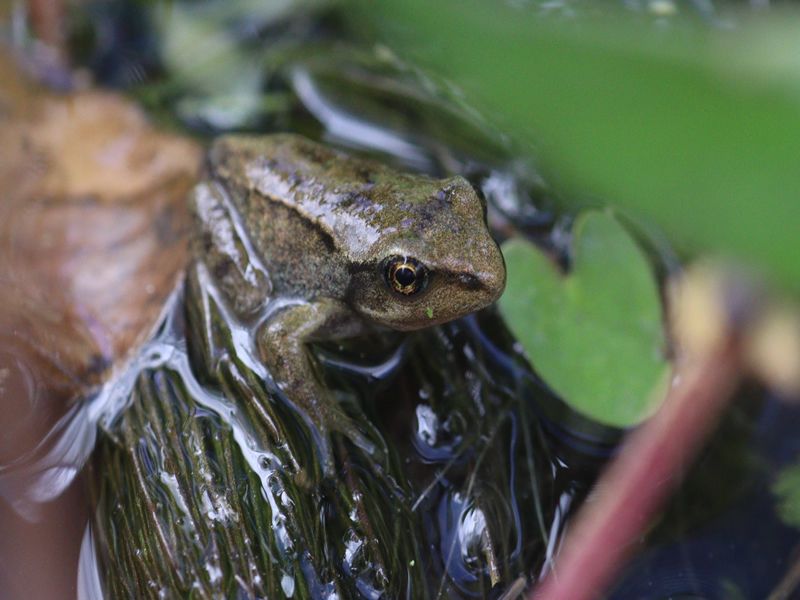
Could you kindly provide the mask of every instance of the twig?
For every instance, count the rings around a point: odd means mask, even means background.
[[[61,59],[65,58],[65,33],[64,29],[65,15],[65,9],[63,0],[28,0],[28,8],[31,26],[37,38],[50,47]]]
[[[643,531],[679,481],[679,475],[690,462],[704,440],[716,424],[739,380],[741,352],[733,335],[724,337],[717,350],[709,352],[703,360],[684,369],[677,384],[671,389],[660,410],[647,422],[632,434],[620,454],[603,475],[566,539],[555,567],[530,596],[532,600],[586,600],[599,597],[609,586]]]

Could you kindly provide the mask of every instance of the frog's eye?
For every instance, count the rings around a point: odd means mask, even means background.
[[[390,288],[396,292],[409,296],[421,291],[427,283],[427,268],[421,263],[414,258],[408,257],[395,256],[388,259],[386,264],[385,275],[386,280]]]

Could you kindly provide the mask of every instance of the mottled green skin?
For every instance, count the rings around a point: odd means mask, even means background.
[[[488,305],[500,297],[506,281],[503,257],[487,230],[482,202],[468,183],[461,176],[443,180],[400,173],[378,163],[351,157],[293,134],[256,137],[230,136],[216,140],[209,154],[207,179],[196,187],[193,205],[199,221],[196,249],[231,305],[240,316],[255,313],[269,297],[300,300],[268,320],[258,334],[259,353],[289,400],[304,411],[325,447],[328,428],[354,434],[317,380],[305,344],[310,341],[359,335],[369,323],[407,331],[452,320]],[[385,260],[392,256],[413,257],[429,269],[428,286],[416,295],[403,296],[385,282]]]

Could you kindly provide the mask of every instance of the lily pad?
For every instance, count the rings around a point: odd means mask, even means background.
[[[649,264],[630,235],[609,212],[589,211],[578,216],[573,231],[572,270],[565,276],[550,258],[528,241],[516,238],[502,245],[508,271],[507,289],[500,301],[501,310],[511,330],[520,342],[537,372],[564,401],[583,414],[607,425],[625,427],[637,424],[652,411],[659,396],[656,392],[670,368],[662,353],[665,345],[658,288]]]

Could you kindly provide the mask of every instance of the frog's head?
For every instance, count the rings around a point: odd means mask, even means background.
[[[413,185],[386,190],[383,221],[386,225],[383,233],[354,272],[348,292],[348,303],[368,320],[400,330],[412,330],[456,319],[491,304],[501,295],[505,285],[506,274],[503,256],[488,231],[485,216],[485,205],[467,181],[460,177],[445,180],[427,180],[426,185],[420,185],[418,177]]]

